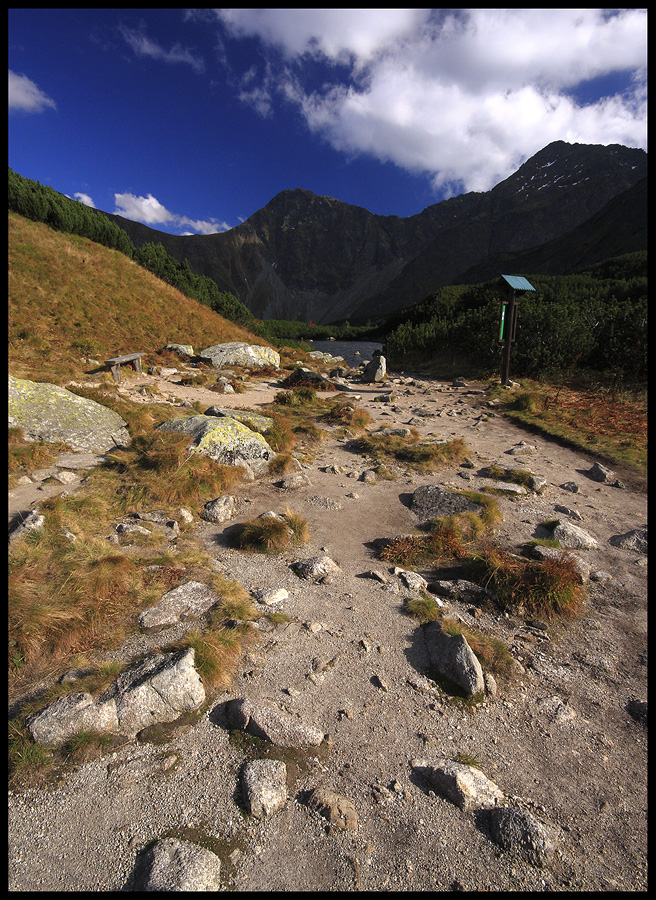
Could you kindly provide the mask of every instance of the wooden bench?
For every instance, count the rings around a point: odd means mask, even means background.
[[[142,368],[141,359],[145,353],[135,353],[122,356],[118,356],[104,361],[110,368],[115,382],[120,383],[121,379],[120,374],[120,368],[121,364],[131,363],[136,372],[142,374]]]

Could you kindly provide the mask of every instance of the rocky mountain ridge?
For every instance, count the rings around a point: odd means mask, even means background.
[[[239,226],[219,234],[175,236],[111,215],[138,247],[147,241],[160,242],[175,259],[187,258],[193,271],[213,278],[221,288],[233,292],[257,317],[325,322],[374,319],[414,303],[443,285],[471,280],[481,271],[498,274],[497,264],[534,263],[533,272],[568,272],[620,253],[646,248],[646,214],[639,202],[613,202],[646,178],[647,153],[622,146],[568,144],[559,140],[545,147],[489,192],[470,192],[429,206],[419,214],[405,218],[376,215],[358,207],[299,188],[283,191]],[[583,263],[572,250],[584,241]],[[608,235],[622,235],[622,241],[609,240]],[[560,239],[563,248],[551,245]]]

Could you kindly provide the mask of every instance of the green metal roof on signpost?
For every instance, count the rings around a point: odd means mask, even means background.
[[[535,288],[529,283],[527,279],[521,276],[509,275],[503,275],[501,276],[513,290],[526,290],[535,291]]]

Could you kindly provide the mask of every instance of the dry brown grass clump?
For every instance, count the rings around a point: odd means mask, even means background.
[[[309,535],[307,520],[303,517],[288,508],[284,514],[266,513],[242,525],[237,535],[237,545],[242,549],[254,550],[262,552],[278,553],[283,551],[289,547],[307,542]]]
[[[523,559],[496,548],[488,548],[475,562],[478,580],[495,593],[498,603],[504,608],[511,608],[529,617],[543,617],[549,619],[557,617],[573,617],[577,615],[585,593],[573,558],[565,556],[555,560],[548,559],[541,562]]]
[[[374,459],[396,462],[421,472],[429,472],[448,466],[457,464],[463,460],[468,450],[462,438],[456,438],[450,441],[437,443],[422,441],[416,429],[412,429],[409,437],[389,434],[368,434],[358,439],[355,443],[356,449]]]

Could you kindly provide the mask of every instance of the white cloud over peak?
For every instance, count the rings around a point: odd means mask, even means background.
[[[27,76],[8,70],[8,100],[9,110],[28,112],[41,112],[47,108],[57,109],[56,102],[48,96],[31,80]]]
[[[154,227],[158,225],[172,224],[181,228],[186,226],[194,230],[190,233],[210,234],[229,230],[231,226],[223,222],[219,222],[215,219],[205,220],[194,220],[186,216],[173,213],[168,210],[150,193],[143,197],[127,192],[114,194],[115,205],[114,214]]]
[[[299,109],[308,128],[348,155],[367,155],[428,176],[437,190],[488,190],[518,167],[523,161],[553,140],[646,147],[646,10],[558,9],[391,10],[216,10],[214,13],[230,37],[259,37],[267,56],[263,72],[249,71],[241,84],[240,98],[264,115],[272,115],[275,98],[283,97]],[[608,86],[622,73],[624,89],[584,101],[586,82],[603,78]],[[317,65],[322,65],[323,80],[318,88]],[[309,63],[313,62],[313,83],[308,79]]]

